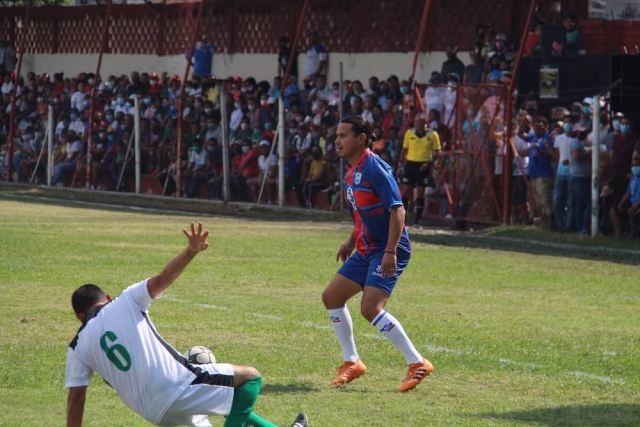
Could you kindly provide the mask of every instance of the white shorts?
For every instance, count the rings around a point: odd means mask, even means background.
[[[204,377],[208,377],[207,383],[196,381],[184,390],[181,394],[168,409],[159,425],[166,426],[180,426],[211,427],[207,415],[227,416],[231,409],[234,395],[233,380],[234,367],[230,364],[204,364],[202,365],[194,365],[202,370]],[[229,385],[229,376],[231,376],[231,382]]]

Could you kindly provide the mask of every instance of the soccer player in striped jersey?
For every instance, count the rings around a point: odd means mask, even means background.
[[[96,285],[83,285],[72,294],[72,307],[82,325],[67,351],[66,387],[69,391],[67,406],[67,427],[82,426],[86,392],[93,372],[98,373],[116,392],[126,405],[153,424],[168,426],[210,426],[208,415],[226,416],[225,427],[242,427],[248,424],[260,427],[273,427],[277,426],[251,413],[263,382],[260,374],[254,367],[225,364],[193,365],[161,338],[148,316],[148,308],[152,301],[167,289],[199,252],[206,250],[209,245],[207,241],[208,231],[203,232],[201,223],[196,227],[191,222],[191,232],[183,230],[188,239],[188,246],[157,275],[128,287],[120,296],[113,300]],[[301,413],[291,427],[307,427],[307,417]]]
[[[433,365],[419,353],[410,340],[398,320],[384,309],[400,275],[409,262],[411,247],[407,230],[404,224],[405,211],[400,193],[391,168],[379,157],[370,150],[372,142],[372,127],[362,116],[351,116],[342,120],[337,128],[335,145],[337,154],[348,162],[348,168],[344,180],[345,196],[354,221],[354,228],[348,239],[338,250],[337,260],[341,259],[344,263],[321,296],[342,349],[344,362],[338,369],[338,376],[330,383],[337,386],[347,384],[365,373],[367,369],[359,357],[354,340],[352,319],[345,303],[358,292],[363,292],[360,310],[362,315],[402,352],[408,363],[407,375],[399,388],[400,393],[414,388],[433,371]]]

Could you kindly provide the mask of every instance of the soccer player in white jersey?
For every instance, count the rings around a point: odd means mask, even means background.
[[[210,426],[207,415],[226,416],[225,427],[242,427],[248,424],[259,427],[274,427],[276,426],[252,413],[262,382],[260,374],[254,367],[225,364],[190,365],[181,354],[161,338],[148,316],[147,310],[152,301],[168,288],[197,254],[210,246],[207,241],[208,231],[203,231],[201,222],[196,228],[192,221],[191,232],[183,230],[188,239],[188,246],[157,275],[129,287],[114,300],[97,286],[89,284],[80,287],[72,294],[72,306],[76,316],[83,323],[67,350],[66,387],[69,391],[67,406],[67,426],[82,426],[86,390],[93,372],[97,373],[112,387],[127,406],[153,424],[168,426]],[[291,427],[307,427],[307,416],[300,413]]]

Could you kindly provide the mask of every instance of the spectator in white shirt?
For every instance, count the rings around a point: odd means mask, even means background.
[[[78,110],[73,107],[70,111],[70,116],[69,130],[73,130],[78,136],[83,136],[85,132],[85,124],[80,118]]]
[[[277,173],[278,158],[275,154],[271,153],[271,144],[266,140],[262,140],[259,144],[260,152],[260,156],[258,157],[259,175],[254,178],[247,179],[247,186],[252,189],[255,201],[259,204],[260,200],[257,200],[262,183],[266,178],[265,186],[267,198],[267,204],[275,204],[276,195]]]
[[[318,107],[318,100],[324,100],[328,103],[332,96],[332,91],[328,88],[326,83],[326,79],[324,75],[318,75],[315,84],[315,88],[309,93],[308,100],[311,104],[311,109],[313,114],[317,113]]]
[[[85,88],[84,83],[80,82],[77,86],[77,90],[71,95],[71,108],[79,111],[79,112],[84,110],[85,98],[86,93],[85,92]]]
[[[120,112],[124,113],[125,115],[128,114],[132,113],[132,107],[130,103],[126,101],[124,93],[118,93],[116,97],[116,103],[114,107],[114,113],[117,114]]]

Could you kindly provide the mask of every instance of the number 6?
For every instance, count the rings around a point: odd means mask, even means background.
[[[124,372],[128,371],[131,367],[131,358],[129,353],[123,345],[119,344],[115,344],[109,347],[107,341],[114,342],[117,340],[117,336],[111,331],[106,331],[102,336],[100,340],[100,344],[107,357],[116,367],[118,369]]]

